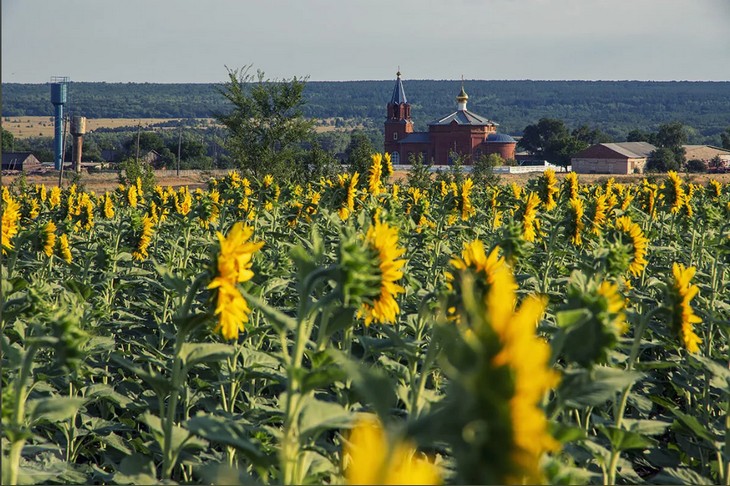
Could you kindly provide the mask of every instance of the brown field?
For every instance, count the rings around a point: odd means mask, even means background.
[[[15,137],[20,139],[39,136],[48,137],[54,137],[54,118],[50,116],[2,116],[2,128],[12,133]],[[101,128],[112,128],[129,127],[131,131],[139,126],[144,128],[158,124],[173,121],[188,120],[179,118],[87,118],[87,131],[92,131]],[[361,128],[362,126],[350,120],[346,120],[345,127],[339,128],[334,126],[334,119],[317,120],[316,132],[328,132],[340,130],[350,130],[354,128]],[[214,125],[214,120],[210,118],[199,118],[194,120],[207,124]],[[174,127],[157,128],[155,129],[174,129]]]
[[[2,127],[11,132],[16,138],[26,138],[40,136],[53,137],[54,133],[54,120],[52,116],[47,117],[41,116],[23,116],[21,117],[2,117]],[[92,131],[101,128],[113,128],[128,127],[133,130],[139,126],[146,127],[165,122],[183,120],[178,118],[87,118],[87,131]],[[212,119],[202,119],[196,119],[196,120],[205,121],[212,123]]]
[[[183,171],[184,175],[177,177],[174,170],[160,171],[156,173],[157,183],[165,187],[169,186],[176,187],[187,185],[193,188],[204,187],[210,176],[210,172],[202,171]],[[117,174],[112,172],[102,173],[82,173],[80,182],[85,185],[87,190],[94,191],[98,193],[116,188],[119,184]],[[644,176],[638,175],[619,175],[581,174],[578,179],[582,183],[599,183],[607,181],[609,177],[613,177],[618,183],[639,183]],[[696,184],[706,185],[711,178],[724,183],[730,183],[730,174],[682,174],[683,178]],[[50,187],[58,184],[58,172],[50,171],[43,174],[27,174],[26,179],[29,184],[43,183]],[[540,173],[531,173],[529,174],[517,174],[501,175],[501,184],[509,184],[513,182],[523,187],[529,180],[539,177]],[[393,176],[393,180],[404,183],[407,177],[407,172],[396,170]],[[3,185],[9,185],[17,178],[17,174],[4,174],[1,181]],[[564,178],[564,173],[557,173],[559,179]],[[64,185],[68,185],[68,180],[64,177]]]

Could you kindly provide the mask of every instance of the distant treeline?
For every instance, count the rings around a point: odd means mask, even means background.
[[[469,97],[469,110],[499,122],[501,132],[519,135],[525,127],[544,117],[563,119],[571,127],[586,125],[600,129],[616,140],[623,140],[632,129],[653,130],[663,123],[678,120],[690,128],[689,139],[691,143],[719,144],[719,135],[730,123],[730,82],[565,81],[464,81]],[[94,118],[206,118],[225,111],[229,108],[214,84],[87,83],[74,81],[69,87],[69,109],[72,113]],[[385,106],[390,98],[395,81],[310,82],[306,85],[304,116],[320,119],[329,118],[360,119],[367,126],[378,127],[385,117]],[[406,80],[404,85],[417,129],[425,130],[427,123],[455,111],[455,97],[460,88],[460,81]],[[2,84],[2,116],[50,116],[53,112],[48,84],[8,84]]]

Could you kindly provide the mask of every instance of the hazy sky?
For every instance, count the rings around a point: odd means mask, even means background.
[[[551,79],[730,80],[730,0],[2,0],[2,81],[42,83],[57,74],[71,77],[72,81],[145,82],[220,82],[226,78],[225,66],[238,67],[252,63],[272,78],[309,75],[311,80],[392,79],[399,64],[405,79],[522,79]]]

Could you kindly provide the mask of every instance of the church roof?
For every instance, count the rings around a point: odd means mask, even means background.
[[[516,140],[512,137],[506,134],[498,133],[492,133],[487,136],[486,143],[516,143]]]
[[[459,110],[451,114],[436,121],[429,123],[429,126],[442,125],[448,125],[454,122],[460,125],[475,125],[479,126],[490,125],[498,125],[497,123],[481,116],[465,110]]]
[[[403,86],[400,76],[400,72],[398,72],[398,76],[395,84],[391,100],[391,103],[398,104],[407,103],[405,92]]]
[[[400,140],[400,143],[431,143],[431,138],[429,132],[413,132],[408,134]]]

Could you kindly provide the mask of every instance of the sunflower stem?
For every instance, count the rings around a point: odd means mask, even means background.
[[[642,316],[635,334],[634,339],[630,353],[629,360],[627,364],[626,371],[631,371],[638,357],[641,341],[648,322],[655,313],[662,308],[657,307],[648,312],[646,315]],[[615,428],[621,429],[629,394],[633,385],[629,385],[623,391],[615,409]],[[613,447],[612,448],[608,468],[604,483],[611,486],[614,485],[616,480],[617,464],[620,457],[620,451]]]

